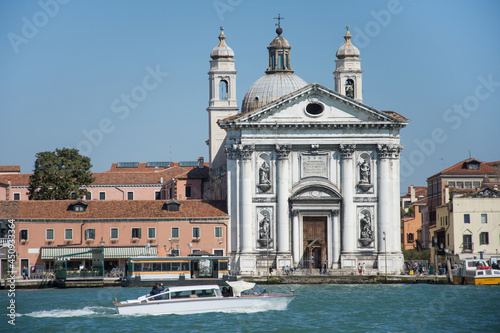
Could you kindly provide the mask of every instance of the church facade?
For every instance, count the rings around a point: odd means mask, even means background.
[[[232,256],[237,270],[244,274],[264,273],[271,266],[280,269],[285,266],[312,269],[326,266],[331,270],[352,270],[364,263],[368,270],[399,272],[403,264],[400,242],[399,186],[400,130],[407,125],[409,120],[394,112],[378,110],[362,103],[362,72],[358,49],[350,42],[351,36],[347,30],[344,45],[338,50],[334,78],[335,86],[333,90],[316,83],[308,84],[295,74],[291,66],[290,45],[282,35],[283,30],[278,26],[277,35],[268,46],[269,54],[267,73],[255,82],[246,93],[240,111],[236,99],[236,75],[233,50],[225,43],[226,36],[221,30],[220,41],[211,53],[209,118],[210,134],[209,140],[211,175],[215,188],[226,198],[230,217],[228,240],[228,255]]]

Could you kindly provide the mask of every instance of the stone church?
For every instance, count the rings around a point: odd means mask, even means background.
[[[345,42],[336,53],[333,90],[316,83],[308,84],[295,74],[291,66],[291,46],[283,36],[283,30],[279,26],[276,30],[277,35],[268,46],[269,56],[266,73],[250,87],[243,99],[240,110],[236,97],[236,76],[234,52],[226,43],[226,37],[221,27],[219,43],[211,53],[209,77],[209,151],[213,194],[227,201],[230,223],[228,239],[228,255],[233,256],[235,268],[243,274],[263,274],[271,266],[280,269],[285,266],[316,269],[325,265],[330,270],[352,270],[365,263],[367,270],[383,272],[399,272],[404,264],[400,244],[399,180],[400,156],[400,130],[408,124],[408,120],[395,112],[378,110],[362,103],[362,76],[360,52],[351,42],[351,35],[348,29],[344,37]]]

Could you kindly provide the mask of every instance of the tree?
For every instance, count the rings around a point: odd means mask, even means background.
[[[41,152],[36,154],[34,174],[30,176],[30,182],[28,195],[30,200],[62,200],[75,198],[81,198],[89,192],[81,187],[93,183],[95,179],[90,171],[91,165],[89,157],[80,155],[77,149],[61,148],[63,149],[56,149],[55,152]]]

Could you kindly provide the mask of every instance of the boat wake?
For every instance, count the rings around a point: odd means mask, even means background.
[[[41,318],[51,317],[55,318],[70,317],[75,317],[98,316],[106,316],[117,313],[114,308],[106,307],[101,307],[97,306],[95,307],[86,307],[82,309],[59,309],[36,311],[25,314],[17,314],[20,316],[36,317]]]

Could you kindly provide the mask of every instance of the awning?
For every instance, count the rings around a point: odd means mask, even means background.
[[[104,247],[104,259],[114,259],[135,257],[148,256],[157,256],[157,247],[152,247],[146,248],[143,246],[138,247]],[[41,260],[48,260],[65,255],[69,255],[76,254],[68,258],[72,259],[92,259],[92,253],[83,253],[97,248],[95,247],[64,247],[56,248],[41,248]]]

